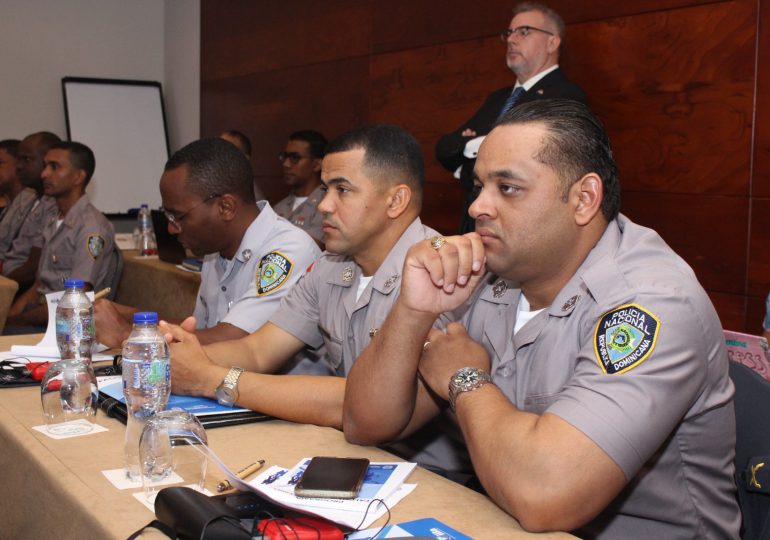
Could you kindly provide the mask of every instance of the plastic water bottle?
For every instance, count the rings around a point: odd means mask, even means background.
[[[91,431],[93,426],[88,420],[96,414],[96,405],[98,392],[96,378],[91,365],[92,348],[95,342],[95,335],[93,319],[93,306],[83,290],[84,282],[78,279],[67,279],[65,283],[65,292],[58,303],[55,317],[56,337],[61,359],[50,365],[41,383],[41,397],[44,417],[48,431],[58,435],[79,434]]]
[[[126,434],[124,450],[125,454],[126,472],[129,479],[139,480],[141,472],[139,458],[139,448],[140,436],[148,418],[165,409],[170,393],[170,353],[168,345],[157,327],[158,315],[153,312],[139,312],[134,315],[134,324],[133,329],[123,348],[122,373],[124,394],[128,413]]]
[[[147,204],[142,204],[138,214],[138,237],[137,248],[143,256],[153,255],[157,254],[157,245],[152,224],[151,213]]]
[[[65,279],[65,291],[56,308],[56,337],[61,359],[65,360],[72,359],[84,359],[90,362],[92,351],[95,341],[95,330],[93,312],[93,305],[84,292],[84,281],[80,279]]]

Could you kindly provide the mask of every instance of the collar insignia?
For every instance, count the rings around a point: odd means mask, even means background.
[[[505,282],[501,280],[496,283],[493,288],[493,298],[499,298],[503,296],[507,290],[508,286]]]
[[[343,282],[347,283],[351,283],[353,280],[353,271],[352,267],[347,267],[343,270],[342,274],[342,278]]]

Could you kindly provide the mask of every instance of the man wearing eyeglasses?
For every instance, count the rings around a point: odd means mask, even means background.
[[[468,208],[473,200],[473,185],[472,174],[479,146],[498,119],[508,110],[517,105],[539,99],[562,98],[585,102],[586,98],[584,92],[564,75],[558,66],[559,52],[565,29],[564,21],[554,10],[540,3],[524,2],[513,8],[513,17],[508,28],[501,32],[501,38],[506,46],[506,64],[516,77],[516,85],[497,90],[490,95],[479,110],[456,130],[440,138],[436,146],[436,156],[443,166],[454,173],[461,183],[465,196],[461,218],[460,233],[474,230],[474,221],[468,216]]]
[[[322,227],[323,215],[318,209],[318,205],[323,197],[320,175],[321,171],[321,163],[324,156],[327,140],[321,133],[313,130],[304,130],[295,132],[290,135],[285,151],[278,156],[282,165],[284,178],[291,190],[291,194],[276,204],[274,208],[276,213],[306,231],[319,245],[323,246],[323,236]]]
[[[268,320],[286,293],[320,254],[320,250],[306,233],[277,216],[266,201],[254,202],[251,166],[243,154],[228,142],[217,137],[193,142],[175,153],[167,163],[160,181],[160,190],[170,233],[175,235],[183,246],[199,256],[205,256],[194,314],[197,322],[197,336],[204,343],[244,337]],[[95,307],[97,337],[102,344],[119,347],[130,331],[130,320],[135,309],[100,300]]]

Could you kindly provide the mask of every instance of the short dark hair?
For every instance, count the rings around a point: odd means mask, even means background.
[[[535,158],[540,162],[554,170],[562,181],[562,197],[565,201],[571,186],[586,174],[593,172],[601,177],[603,185],[603,198],[601,207],[604,217],[609,221],[615,218],[619,212],[620,204],[620,186],[617,167],[614,160],[608,136],[599,118],[583,103],[566,99],[542,99],[519,105],[507,112],[496,125],[509,125],[535,123],[543,124],[548,133]]]
[[[250,139],[243,133],[239,131],[235,130],[228,130],[221,133],[224,135],[228,135],[233,138],[237,141],[236,147],[247,156],[251,156],[252,147]]]
[[[82,170],[86,173],[86,176],[84,185],[87,186],[93,175],[95,168],[95,158],[91,149],[84,144],[77,142],[64,141],[53,145],[48,150],[58,149],[68,151],[70,163],[77,169]]]
[[[42,156],[43,155],[54,146],[62,142],[62,140],[54,133],[46,131],[40,131],[29,135],[24,139],[33,138],[36,140],[36,147]]]
[[[563,19],[555,10],[544,4],[537,2],[522,2],[513,7],[512,13],[514,17],[521,13],[533,11],[539,11],[553,24],[555,32],[559,37],[564,38],[565,34],[565,24]]]
[[[351,130],[334,139],[327,147],[326,154],[330,154],[363,148],[365,152],[363,163],[364,167],[392,183],[403,182],[411,187],[417,205],[421,205],[425,180],[424,165],[420,145],[414,137],[404,129],[398,126],[386,124],[373,124]]]
[[[221,195],[231,194],[236,196],[245,202],[250,203],[255,201],[253,189],[252,170],[250,163],[244,154],[233,144],[220,138],[204,138],[191,143],[174,153],[165,165],[164,172],[186,165],[188,169],[188,188],[203,198],[216,194]]]
[[[21,141],[16,139],[6,139],[4,140],[0,140],[0,149],[4,150],[14,158],[18,157],[18,147]]]
[[[299,130],[290,134],[288,138],[289,141],[300,141],[308,143],[311,157],[315,159],[319,159],[323,158],[326,152],[326,148],[328,143],[327,139],[320,132],[313,130]]]

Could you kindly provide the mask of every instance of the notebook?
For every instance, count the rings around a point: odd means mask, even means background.
[[[181,409],[194,414],[205,428],[210,428],[263,421],[272,419],[272,417],[247,409],[220,405],[217,401],[205,398],[192,396],[182,396],[171,394],[166,409]],[[126,424],[127,418],[127,412],[122,389],[122,380],[119,376],[114,379],[99,386],[99,405],[102,411]]]
[[[726,341],[728,357],[731,360],[744,365],[752,369],[768,380],[770,380],[770,351],[767,340],[761,336],[741,333],[733,331],[725,330],[724,332]]]
[[[168,230],[168,220],[163,211],[153,209],[151,212],[153,227],[157,243],[158,255],[160,260],[176,265],[182,263],[186,256],[185,250],[174,235],[170,234]]]

